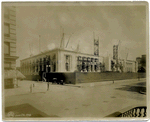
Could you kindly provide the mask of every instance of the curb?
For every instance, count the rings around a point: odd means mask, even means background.
[[[75,86],[82,87],[91,86],[89,87],[100,85],[100,86],[103,85],[113,84],[125,82],[131,82],[131,81],[132,80],[132,82],[137,82],[137,81],[140,82],[145,82],[143,80],[147,78],[141,78],[141,80],[139,81],[138,79],[134,79],[121,80],[116,80],[112,81],[114,80],[110,81],[103,81],[99,82],[87,83],[81,83],[75,84]],[[68,84],[68,86],[69,86],[69,85]]]

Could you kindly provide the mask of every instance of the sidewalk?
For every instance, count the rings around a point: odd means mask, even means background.
[[[23,81],[19,81],[18,83],[18,87],[16,88],[9,89],[5,89],[4,92],[5,97],[9,96],[18,95],[22,95],[34,93],[39,92],[46,92],[47,88],[47,86],[46,82],[41,82],[31,81],[25,80]],[[31,87],[32,85],[32,89]]]
[[[77,87],[91,87],[104,85],[115,84],[126,82],[145,82],[146,80],[146,78],[141,78],[140,80],[136,79],[132,79],[122,80],[116,80],[112,81],[114,80],[110,81],[104,81],[100,82],[86,83],[79,83],[74,85]],[[69,84],[71,86],[74,84]]]
[[[5,97],[16,95],[23,95],[35,93],[46,93],[47,91],[47,82],[43,82],[39,81],[40,82],[35,81],[31,81],[25,80],[24,81],[20,81],[18,82],[18,86],[17,88],[9,89],[5,89],[4,92]],[[127,80],[120,80],[114,81],[114,84],[113,81],[107,81],[99,82],[87,83],[71,84],[67,84],[63,85],[51,84],[50,82],[49,87],[49,89],[54,90],[54,89],[58,89],[58,91],[62,89],[65,89],[65,87],[83,88],[90,87],[100,86],[107,85],[114,85],[116,84],[126,82],[124,83],[131,82],[145,82],[145,79],[140,79],[140,81],[137,80],[139,79],[131,79]],[[32,89],[31,87],[32,85]]]
[[[142,84],[145,82],[144,79],[140,81],[136,80],[124,80],[128,82],[118,81],[115,85],[115,83],[111,85],[103,85],[102,86],[100,82],[94,82],[92,85],[96,87],[88,87],[90,83],[78,84],[70,86],[64,85],[50,84],[48,92],[47,89],[47,83],[45,82],[23,81],[19,82],[20,86],[19,88],[11,89],[6,89],[7,94],[5,100],[5,106],[8,107],[24,104],[28,104],[39,110],[43,112],[49,116],[51,115],[55,115],[61,117],[103,117],[108,115],[121,109],[137,104],[142,104],[146,105],[146,95],[140,94],[133,89],[129,89],[133,86]],[[32,94],[29,91],[29,87],[31,83],[35,83],[35,86]],[[84,86],[83,88],[76,87],[77,85]],[[29,109],[28,114],[31,114]],[[23,91],[25,95],[21,95],[23,94]]]

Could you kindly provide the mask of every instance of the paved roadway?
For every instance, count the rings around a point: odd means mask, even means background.
[[[4,93],[5,95],[5,106],[7,107],[27,103],[39,110],[47,114],[48,115],[52,115],[62,117],[104,117],[112,113],[127,107],[129,106],[141,104],[146,105],[146,95],[144,94],[140,94],[139,92],[142,87],[146,85],[146,80],[142,78],[139,82],[136,78],[135,80],[119,81],[118,81],[114,83],[115,84],[106,82],[102,83],[87,83],[75,85],[55,85],[50,84],[48,92],[47,89],[47,83],[43,82],[25,81],[21,81],[19,82],[19,86],[18,88],[10,89],[5,89]],[[31,84],[35,84],[34,85],[32,93],[30,93],[30,86]],[[30,115],[30,111],[29,109],[29,113]]]

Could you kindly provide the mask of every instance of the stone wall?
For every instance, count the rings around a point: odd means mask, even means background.
[[[50,82],[51,82],[53,78],[57,78],[59,80],[63,80],[66,82],[64,83],[71,84],[81,83],[96,82],[108,81],[117,80],[134,79],[138,79],[138,77],[140,78],[144,78],[146,77],[146,73],[123,73],[107,72],[103,73],[93,72],[88,73],[78,72],[73,73],[69,72],[71,73],[48,73],[47,75],[50,80]],[[28,76],[30,75],[26,76],[26,77],[28,80],[32,80],[37,81],[38,79],[41,80],[40,76],[38,75],[30,76],[32,75]]]
[[[145,78],[146,76],[146,74],[144,73],[115,73],[111,72],[105,73],[100,73],[94,72],[96,73],[76,73],[76,83],[80,83],[95,82],[105,81],[120,80],[131,79],[135,79],[139,77],[141,78]]]

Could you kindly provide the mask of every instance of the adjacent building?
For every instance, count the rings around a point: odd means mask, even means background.
[[[4,43],[3,47],[4,51],[3,49],[4,55],[4,85],[6,87],[14,87],[14,84],[16,80],[18,74],[19,77],[20,75],[23,76],[21,73],[16,70],[16,58],[17,60],[18,56],[16,56],[16,8],[12,6],[5,6],[3,10],[4,10],[3,13],[4,17],[3,22],[4,28],[3,35],[4,33],[3,40],[3,45]]]
[[[112,57],[104,57],[105,71],[111,71],[126,72],[137,72],[138,70],[138,65],[137,61],[131,60],[119,59],[117,60]]]
[[[4,7],[4,68],[6,69],[10,69],[11,67],[11,69],[16,67],[16,60],[18,57],[16,55],[16,8],[14,7]]]
[[[138,63],[138,71],[141,72],[145,72],[146,70],[146,55],[142,55],[141,57],[137,57],[136,60]]]

